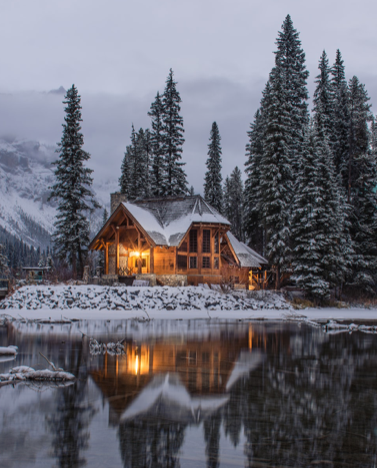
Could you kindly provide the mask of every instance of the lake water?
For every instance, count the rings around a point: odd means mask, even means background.
[[[40,353],[78,378],[73,385],[58,389],[45,384],[22,383],[0,387],[0,467],[151,467],[309,467],[377,467],[377,335],[359,332],[328,334],[323,328],[296,323],[248,322],[226,323],[207,321],[155,321],[142,323],[135,321],[78,322],[70,325],[43,325],[15,323],[0,328],[0,346],[17,345],[20,352],[13,361],[0,362],[0,374],[20,364],[42,369],[49,366]],[[90,343],[91,336],[101,343],[123,341],[124,353],[117,355],[107,353]]]

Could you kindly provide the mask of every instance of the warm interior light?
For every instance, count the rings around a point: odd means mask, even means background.
[[[138,355],[136,355],[135,366],[135,375],[137,375],[138,371]]]

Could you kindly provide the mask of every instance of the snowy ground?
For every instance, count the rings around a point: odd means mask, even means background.
[[[362,321],[377,321],[377,309],[359,308],[322,308],[318,309],[312,308],[295,311],[282,296],[271,292],[235,292],[227,294],[199,287],[179,287],[175,288],[163,287],[129,287],[77,286],[59,285],[57,286],[26,286],[19,289],[10,297],[0,302],[0,315],[15,319],[52,321],[91,320],[118,320],[135,318],[146,319],[198,319],[247,320],[254,319],[277,320],[298,319],[324,322],[329,320]]]

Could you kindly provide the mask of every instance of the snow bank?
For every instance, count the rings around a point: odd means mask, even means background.
[[[22,381],[28,381],[51,382],[57,382],[74,381],[76,377],[72,374],[64,371],[52,371],[47,369],[41,370],[36,370],[30,367],[26,366],[19,366],[10,370],[9,373],[4,374],[0,374],[0,386],[4,384],[11,383],[16,383]]]
[[[14,356],[16,355],[18,351],[18,347],[16,346],[11,346],[13,345],[6,347],[0,347],[0,356],[5,356],[3,355],[10,356]]]
[[[259,294],[243,291],[236,291],[226,294],[213,290],[196,287],[145,287],[141,288],[120,286],[116,287],[98,286],[69,286],[26,286],[19,289],[10,297],[0,303],[0,309],[37,310],[42,309],[59,310],[64,311],[73,309],[88,310],[111,310],[132,311],[139,310],[148,311],[162,310],[173,311],[177,309],[190,311],[201,310],[208,311],[267,310],[287,310],[291,307],[280,295],[269,292],[263,292]]]

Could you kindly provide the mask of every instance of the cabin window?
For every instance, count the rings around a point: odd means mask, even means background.
[[[190,252],[196,253],[198,251],[197,238],[197,230],[194,229],[190,231],[190,242],[189,249],[190,247]]]
[[[178,255],[177,259],[178,269],[182,270],[186,270],[187,268],[187,255]]]
[[[178,250],[180,252],[187,252],[187,241],[186,241],[182,242],[182,243]]]
[[[202,257],[202,268],[207,269],[211,268],[210,267],[210,257]]]
[[[203,352],[202,355],[202,363],[205,364],[210,362],[210,357],[209,352]]]
[[[197,269],[197,257],[189,257],[190,259],[189,264],[189,268],[192,269]]]
[[[214,269],[219,269],[219,257],[214,257]]]
[[[219,252],[219,233],[216,233],[214,239],[214,251],[217,255]]]
[[[204,229],[206,230],[203,230],[203,234],[202,251],[204,253],[210,253],[211,249],[210,248],[210,234],[211,232],[212,231]]]

